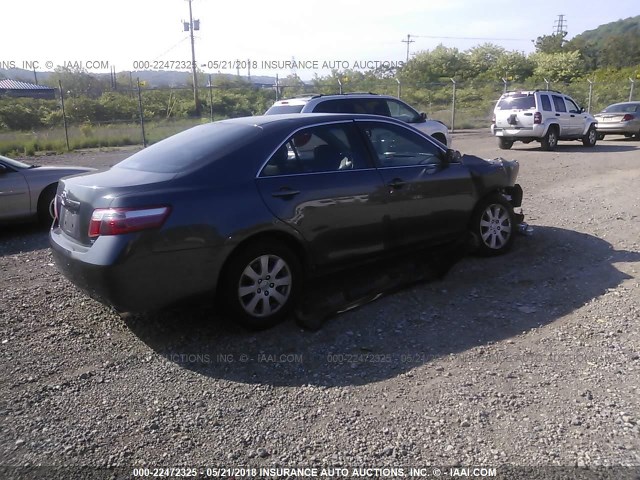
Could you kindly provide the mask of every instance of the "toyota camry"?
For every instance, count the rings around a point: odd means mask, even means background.
[[[142,150],[104,172],[88,174],[60,180],[55,201],[56,218],[50,233],[51,246],[59,269],[89,295],[122,311],[135,312],[157,309],[194,296],[207,295],[245,325],[256,328],[271,326],[292,311],[308,277],[397,251],[441,245],[469,238],[479,254],[494,255],[509,250],[522,215],[513,211],[521,205],[522,189],[515,182],[519,167],[516,161],[482,159],[472,155],[461,155],[399,120],[368,115],[336,114],[294,114],[251,117],[225,120],[194,127]]]

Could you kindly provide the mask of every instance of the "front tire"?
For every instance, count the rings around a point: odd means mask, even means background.
[[[596,144],[598,135],[596,130],[594,126],[592,125],[591,125],[586,134],[583,136],[582,141],[583,145],[589,147],[594,147]]]
[[[509,150],[513,145],[514,141],[503,137],[499,137],[499,147],[500,149]]]
[[[546,151],[553,151],[557,147],[558,137],[558,132],[556,127],[549,127],[546,134],[541,141],[542,149]]]
[[[273,241],[250,244],[231,258],[223,276],[221,292],[223,296],[222,300],[230,314],[246,327],[258,330],[268,328],[282,321],[294,308],[302,286],[302,270],[299,259],[288,247]]]
[[[507,252],[513,244],[516,226],[512,207],[506,199],[498,194],[493,194],[480,201],[472,217],[470,226],[472,233],[479,241],[477,247],[476,253],[483,256],[493,256],[502,254]]]

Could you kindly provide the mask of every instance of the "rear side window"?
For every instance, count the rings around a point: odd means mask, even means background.
[[[269,176],[288,175],[361,169],[367,167],[366,154],[358,133],[352,123],[343,123],[312,127],[299,131],[287,140],[271,157],[261,172],[261,176],[265,177]]]
[[[554,95],[552,96],[556,112],[566,112],[566,108],[565,103],[563,98],[559,96]]]
[[[548,95],[540,95],[541,102],[543,111],[552,111],[550,99],[549,99]]]
[[[640,104],[619,104],[617,105],[613,105],[608,107],[603,110],[603,112],[612,113],[618,112],[621,113],[625,112],[626,113],[632,113],[640,111]]]
[[[266,111],[264,115],[279,114],[300,113],[305,105],[280,105],[278,106],[273,106]]]
[[[510,95],[503,98],[498,102],[497,108],[500,110],[508,110],[517,109],[522,110],[535,109],[535,100],[534,95],[530,94],[516,94],[514,95]]]
[[[390,117],[390,113],[389,108],[386,102],[382,99],[355,99],[354,102],[356,113],[369,114]]]
[[[341,100],[329,100],[321,102],[313,109],[313,113],[356,113],[355,108],[353,104],[350,100],[344,99],[345,100],[339,99]]]
[[[113,167],[161,173],[182,173],[211,163],[231,152],[246,145],[253,139],[260,135],[261,129],[254,126],[221,122],[216,122],[192,128],[158,142],[138,152]]]

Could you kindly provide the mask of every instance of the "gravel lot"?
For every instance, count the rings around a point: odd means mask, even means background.
[[[640,472],[640,188],[640,142],[609,137],[591,150],[576,142],[562,142],[556,152],[542,152],[536,144],[516,144],[511,151],[501,151],[486,131],[455,134],[455,148],[489,158],[500,156],[520,160],[526,220],[536,229],[532,237],[519,236],[511,254],[494,259],[462,258],[442,280],[419,283],[329,319],[319,331],[303,330],[292,321],[265,332],[247,332],[216,316],[213,308],[197,306],[124,319],[84,295],[58,274],[49,253],[46,233],[29,226],[0,226],[0,423],[0,464],[5,466],[66,465],[98,467],[130,467],[213,466],[345,467],[485,465],[504,472],[507,466],[635,466],[618,472],[618,478],[635,478]],[[131,150],[69,154],[38,159],[38,163],[87,165],[104,168],[131,154]],[[27,470],[4,470],[4,477],[26,475]]]

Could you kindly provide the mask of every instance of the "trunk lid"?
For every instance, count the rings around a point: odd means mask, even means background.
[[[92,242],[88,235],[91,216],[96,208],[108,208],[116,206],[129,206],[123,204],[123,199],[131,198],[133,194],[144,196],[144,192],[155,190],[162,184],[174,178],[176,173],[162,173],[150,172],[120,168],[113,168],[107,171],[94,174],[77,176],[60,180],[56,198],[56,209],[58,216],[57,224],[66,235],[84,245],[91,245]]]

